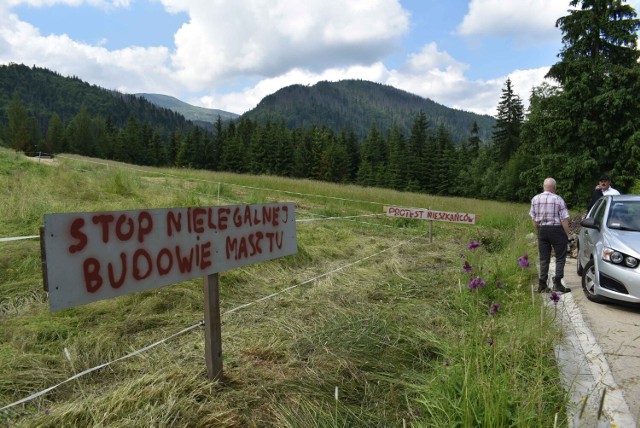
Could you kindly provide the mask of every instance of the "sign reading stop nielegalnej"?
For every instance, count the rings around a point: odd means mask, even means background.
[[[415,219],[460,223],[469,224],[475,224],[476,218],[475,214],[456,212],[435,211],[430,209],[389,206],[385,206],[384,210],[388,216]]]
[[[293,203],[267,204],[117,211],[50,214],[45,215],[42,236],[44,242],[43,269],[45,284],[49,292],[50,310],[54,312],[100,300],[167,285],[297,253],[295,207]]]

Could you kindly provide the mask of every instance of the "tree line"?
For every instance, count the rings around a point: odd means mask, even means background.
[[[276,175],[389,188],[443,195],[525,202],[540,191],[544,177],[556,177],[559,191],[571,206],[585,207],[596,179],[602,173],[609,173],[622,193],[633,189],[640,171],[640,71],[637,33],[640,23],[634,9],[620,0],[572,0],[569,4],[575,8],[555,23],[563,33],[563,47],[547,76],[549,80],[532,90],[527,112],[508,78],[505,83],[497,109],[496,121],[489,140],[482,140],[477,122],[468,131],[468,139],[456,145],[444,125],[432,127],[423,111],[416,113],[408,133],[394,123],[388,131],[381,132],[374,120],[364,138],[359,138],[350,130],[333,131],[325,125],[313,125],[291,129],[282,122],[259,122],[243,117],[233,122],[217,121],[212,130],[195,127],[164,133],[132,115],[124,126],[117,127],[108,116],[90,115],[85,108],[66,123],[54,112],[48,121],[45,135],[39,135],[36,120],[24,107],[18,95],[13,97],[7,110],[7,121],[3,130],[4,144],[24,152],[44,151],[48,153],[69,152],[144,165],[188,167],[216,171]]]
[[[446,195],[471,196],[465,174],[469,167],[471,158],[477,158],[483,145],[478,135],[478,127],[474,124],[468,143],[456,146],[443,124],[437,129],[430,129],[425,112],[416,114],[410,134],[405,136],[397,125],[384,135],[373,122],[365,139],[361,140],[350,130],[335,132],[327,126],[313,126],[291,130],[282,123],[260,122],[246,118],[224,123],[219,117],[211,131],[195,126],[185,133],[171,132],[166,138],[146,121],[140,122],[135,116],[131,116],[124,127],[117,128],[109,117],[91,116],[84,106],[68,123],[64,124],[56,112],[51,115],[44,135],[40,135],[39,126],[16,94],[7,108],[8,121],[3,133],[5,145],[31,155],[42,153],[72,153],[148,166],[170,166],[253,174],[264,174],[397,189]]]

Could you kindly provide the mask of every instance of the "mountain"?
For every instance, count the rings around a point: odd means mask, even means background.
[[[496,121],[493,117],[450,108],[430,100],[387,85],[361,80],[345,80],[334,82],[323,81],[312,86],[296,85],[287,86],[266,97],[253,109],[241,116],[263,123],[269,121],[277,123],[283,122],[290,129],[315,125],[324,125],[337,132],[342,129],[351,130],[360,138],[365,138],[374,122],[379,131],[385,132],[391,128],[394,122],[400,126],[405,135],[409,135],[415,117],[421,111],[425,112],[431,130],[437,130],[442,123],[455,143],[459,143],[468,139],[474,120],[478,125],[480,138],[487,142],[490,138]]]
[[[191,105],[171,96],[159,94],[139,93],[134,95],[145,98],[148,101],[158,106],[166,108],[182,115],[187,119],[192,121],[197,124],[204,122],[211,124],[216,123],[218,116],[224,121],[237,119],[240,115],[233,113],[217,109],[210,109]]]
[[[93,117],[100,116],[116,127],[124,127],[132,116],[141,123],[147,123],[154,129],[166,135],[173,131],[185,133],[194,127],[194,123],[187,120],[184,116],[169,109],[158,106],[141,97],[99,87],[83,81],[76,77],[66,77],[45,68],[12,63],[7,65],[0,65],[0,129],[5,119],[8,107],[14,95],[18,96],[20,101],[41,127],[41,135],[45,135],[47,123],[54,112],[58,114],[62,122],[66,124],[70,123],[83,108]]]
[[[173,130],[184,135],[196,125],[211,131],[218,117],[226,122],[242,117],[258,122],[284,123],[289,129],[307,128],[313,125],[326,126],[337,132],[343,129],[353,131],[358,138],[366,138],[374,122],[379,131],[384,133],[397,123],[405,135],[409,135],[414,119],[421,110],[425,113],[431,130],[435,131],[442,123],[456,144],[468,139],[474,122],[478,123],[480,139],[490,141],[496,118],[446,107],[433,101],[387,85],[361,80],[346,80],[335,82],[320,82],[312,86],[292,85],[281,89],[265,98],[253,109],[241,116],[220,110],[196,107],[169,96],[158,94],[126,94],[87,83],[76,77],[65,77],[48,69],[17,64],[0,65],[0,128],[6,124],[6,112],[13,95],[16,94],[41,127],[41,136],[46,132],[46,125],[55,111],[63,123],[68,124],[84,107],[91,116],[101,116],[118,128],[124,127],[130,117],[134,117],[141,123],[147,123],[166,137]]]

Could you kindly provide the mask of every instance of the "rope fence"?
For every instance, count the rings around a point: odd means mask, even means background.
[[[18,405],[23,404],[45,395],[55,389],[72,381],[121,361],[131,358],[167,342],[172,339],[190,332],[199,327],[204,326],[204,319],[195,324],[185,328],[165,338],[113,360],[82,371],[57,384],[23,398],[0,408],[0,412],[4,412],[9,409]],[[331,270],[278,291],[228,310],[222,313],[223,316],[237,312],[241,310],[271,299],[305,285],[313,283],[320,279],[342,271],[365,261],[379,256],[400,246],[406,245],[426,235],[422,234]],[[220,197],[220,186],[233,186],[248,189],[269,192],[278,192],[290,195],[309,197],[319,197],[346,202],[364,203],[382,206],[385,204],[370,201],[356,200],[331,196],[302,193],[278,189],[264,188],[259,187],[199,179],[190,178],[187,180],[217,185],[218,189],[218,201]],[[360,218],[381,217],[382,213],[342,216],[325,216],[314,213],[307,213],[318,218],[297,219],[295,223],[341,220],[350,221],[378,226],[393,227],[392,225],[384,225],[359,221]],[[109,169],[111,164],[122,169],[139,172],[159,174],[161,176],[182,180],[186,177],[138,168],[122,166],[116,163],[93,161],[85,159],[79,159],[57,154],[56,158],[102,165]],[[40,238],[40,235],[22,236],[0,238],[0,242],[7,242]],[[176,190],[186,190],[168,186],[164,186]],[[210,194],[197,192],[201,195],[210,196]]]
[[[15,406],[25,403],[42,396],[55,389],[65,384],[88,374],[137,355],[154,348],[176,337],[184,334],[204,325],[204,321],[202,319],[200,322],[142,348],[111,361],[99,365],[82,371],[67,379],[57,384],[0,408],[0,413]],[[222,315],[227,315],[268,300],[307,284],[315,282],[322,278],[326,277],[373,258],[399,247],[405,245],[425,236],[426,235],[422,234],[372,254],[311,278],[255,300],[241,305],[222,313]]]

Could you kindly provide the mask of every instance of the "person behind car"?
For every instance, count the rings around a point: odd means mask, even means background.
[[[611,186],[611,178],[605,174],[600,177],[599,183],[596,186],[592,194],[591,200],[588,206],[587,210],[590,210],[591,208],[599,198],[605,195],[620,195],[620,192]]]
[[[533,197],[531,201],[531,207],[529,213],[533,224],[538,233],[538,243],[540,267],[538,293],[549,291],[547,284],[552,248],[556,257],[555,274],[553,281],[553,291],[565,293],[572,290],[562,284],[569,240],[569,228],[568,224],[569,212],[563,198],[556,194],[556,181],[552,178],[545,178],[543,185],[543,192]]]

